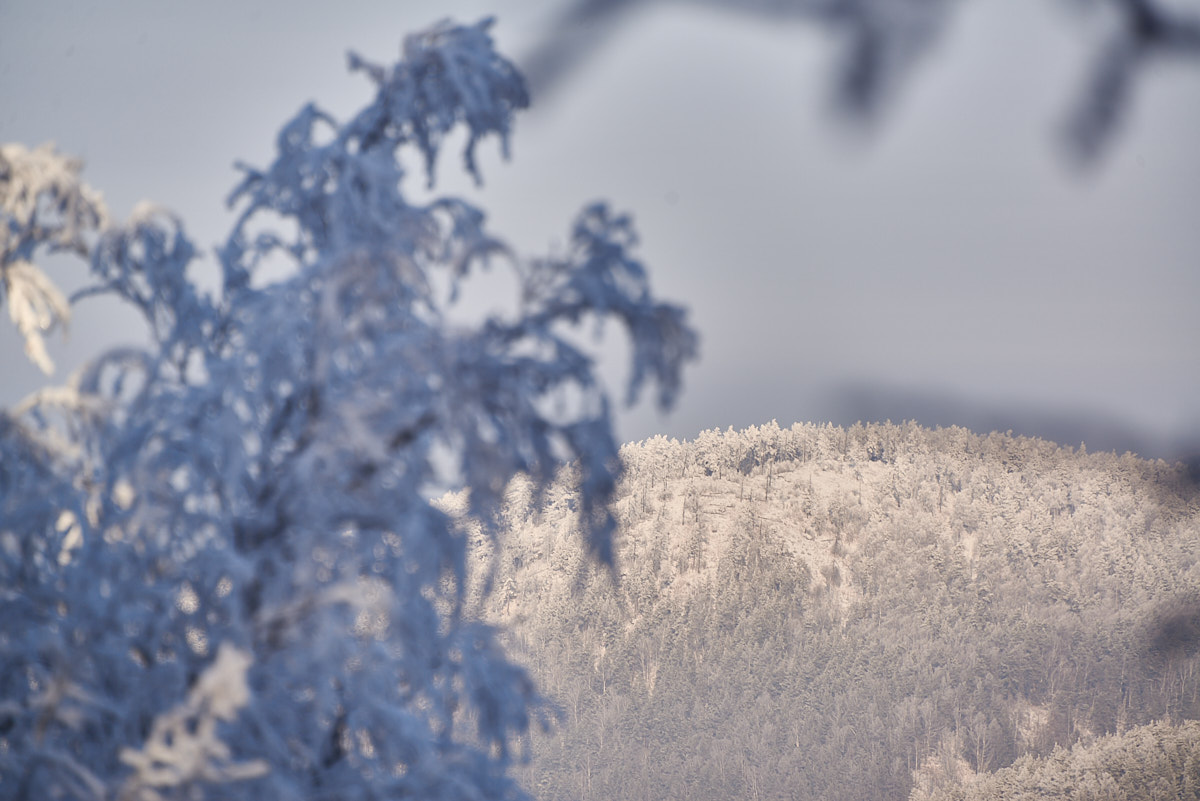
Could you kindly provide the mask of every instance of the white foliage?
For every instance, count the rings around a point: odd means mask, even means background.
[[[0,255],[5,263],[16,258],[28,258],[30,249],[44,245],[56,250],[71,250],[82,255],[87,253],[85,233],[105,225],[106,212],[101,194],[79,182],[80,160],[60,156],[50,142],[31,151],[18,143],[0,145],[0,211],[7,224],[0,232]]]
[[[254,659],[249,654],[223,642],[213,664],[201,674],[186,703],[161,715],[155,720],[151,734],[141,750],[123,749],[120,756],[122,762],[133,768],[134,773],[126,782],[119,797],[124,801],[159,801],[164,797],[160,791],[199,782],[224,783],[261,777],[269,771],[269,765],[263,760],[232,762],[230,748],[218,738],[216,729],[218,721],[232,721],[251,698],[245,674]]]
[[[70,308],[65,298],[41,270],[27,262],[17,261],[6,265],[3,275],[9,316],[24,339],[26,355],[46,374],[53,373],[54,366],[46,350],[43,334],[51,331],[58,323],[65,327],[70,317]]]
[[[101,196],[78,180],[81,162],[58,155],[50,143],[31,151],[18,144],[0,145],[0,276],[10,317],[24,339],[26,355],[45,373],[53,372],[53,364],[46,350],[43,335],[58,325],[66,326],[70,317],[69,306],[64,296],[31,261],[37,250],[87,252],[86,233],[104,226],[106,214]]]
[[[582,543],[604,562],[612,556],[610,503],[621,467],[608,413],[609,397],[567,329],[586,320],[613,317],[630,332],[633,363],[630,400],[647,381],[657,384],[659,404],[670,405],[697,344],[682,310],[652,297],[630,220],[597,203],[579,214],[564,258],[520,260],[486,229],[483,212],[452,196],[415,206],[402,195],[402,150],[423,155],[431,182],[440,144],[457,125],[467,128],[466,169],[479,178],[472,151],[488,135],[506,142],[515,112],[528,104],[523,79],[492,47],[488,20],[469,27],[443,23],[405,40],[403,60],[390,68],[350,59],[376,83],[376,98],[344,124],[311,104],[283,126],[269,167],[247,168],[230,201],[241,213],[217,255],[225,281],[215,297],[198,290],[187,275],[196,251],[177,216],[147,204],[87,247],[86,233],[104,220],[97,201],[76,181],[77,163],[39,157],[46,172],[9,170],[3,198],[14,248],[5,251],[6,286],[37,286],[24,266],[37,248],[87,250],[94,285],[75,296],[114,293],[145,318],[154,339],[149,352],[122,348],[99,357],[61,390],[40,392],[0,419],[0,699],[0,794],[151,799],[165,798],[524,798],[509,772],[512,746],[551,712],[524,671],[511,663],[490,629],[463,616],[468,582],[466,537],[427,494],[445,475],[456,476],[469,513],[490,536],[508,482],[524,473],[536,499],[568,458],[576,462]],[[456,298],[433,288],[455,286],[496,253],[506,254],[522,315],[448,325]],[[47,288],[39,296],[17,289],[34,334],[66,316]],[[78,686],[88,700],[44,710],[45,687]],[[57,203],[53,229],[29,200],[37,186]],[[265,259],[293,265],[273,282],[259,274]],[[569,412],[547,416],[552,398],[579,397]],[[55,755],[69,753],[82,770],[63,770]],[[3,164],[16,163],[25,151],[8,146]]]

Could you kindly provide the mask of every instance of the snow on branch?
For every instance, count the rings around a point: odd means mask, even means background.
[[[490,631],[465,619],[468,537],[430,501],[432,487],[464,489],[469,508],[489,533],[507,483],[523,471],[539,493],[573,460],[584,544],[611,565],[612,497],[621,466],[605,392],[590,358],[568,329],[612,317],[630,332],[634,364],[629,400],[647,380],[658,383],[660,404],[671,404],[697,341],[681,309],[654,299],[629,219],[593,205],[578,220],[564,259],[522,261],[486,228],[484,212],[455,197],[410,204],[402,193],[401,147],[417,148],[432,178],[438,148],[455,126],[467,129],[466,169],[478,179],[473,147],[489,134],[506,143],[514,112],[527,104],[523,79],[493,48],[487,20],[467,27],[444,23],[406,40],[403,61],[388,69],[351,57],[378,85],[377,97],[345,126],[310,104],[283,126],[269,167],[248,168],[228,200],[241,211],[219,254],[225,285],[216,299],[199,292],[188,272],[196,251],[175,215],[141,206],[126,225],[104,232],[89,253],[94,284],[78,297],[113,292],[149,321],[154,338],[148,351],[114,350],[84,368],[64,391],[39,393],[0,424],[0,593],[0,697],[12,699],[0,737],[0,777],[13,773],[62,795],[92,784],[123,801],[150,801],[208,793],[231,799],[347,797],[526,798],[509,774],[511,749],[547,707],[524,671],[510,661]],[[458,284],[495,253],[515,270],[519,310],[509,317],[450,324]],[[34,331],[66,306],[22,266],[29,254],[20,237],[4,267],[8,284],[39,287],[43,295],[17,290]],[[39,744],[36,701],[53,682],[68,682],[104,702],[49,721]],[[74,755],[70,782],[47,769],[51,753]],[[260,280],[263,263],[283,257],[295,268],[272,281]],[[475,732],[455,731],[455,720],[473,720]],[[62,232],[54,242],[87,244]]]
[[[156,340],[168,349],[176,343],[201,341],[211,330],[215,311],[187,277],[187,268],[198,253],[184,232],[181,220],[169,211],[149,203],[140,203],[125,224],[107,231],[100,239],[91,255],[91,271],[101,282],[76,294],[72,300],[103,292],[115,293],[138,309],[146,319]]]
[[[267,774],[270,766],[263,760],[233,762],[230,747],[217,737],[217,723],[235,720],[239,711],[251,701],[245,673],[253,662],[253,656],[223,642],[214,661],[200,676],[185,703],[157,717],[142,749],[123,749],[119,759],[134,770],[121,791],[119,801],[163,801],[162,791],[171,788],[185,788],[195,782],[224,783],[258,778]]]
[[[25,342],[25,354],[46,374],[53,372],[53,363],[46,351],[43,335],[60,325],[65,329],[70,317],[69,305],[62,294],[32,261],[39,249],[48,252],[68,251],[82,255],[88,252],[86,234],[105,226],[107,216],[101,195],[78,180],[82,162],[58,154],[50,143],[31,151],[18,144],[0,145],[0,283],[6,296],[9,315]]]
[[[489,32],[493,20],[487,19],[467,27],[445,22],[405,39],[403,60],[388,69],[350,53],[350,69],[368,74],[378,86],[375,99],[344,125],[313,104],[306,105],[279,133],[276,161],[266,171],[239,164],[245,176],[226,201],[231,206],[246,203],[239,221],[222,254],[227,292],[246,286],[259,262],[270,253],[283,253],[302,265],[346,248],[401,251],[429,261],[444,257],[448,239],[429,210],[410,206],[399,193],[403,173],[396,153],[402,146],[415,146],[423,156],[430,187],[434,181],[436,160],[444,136],[457,125],[465,124],[469,136],[463,155],[468,173],[481,180],[475,157],[476,144],[488,135],[499,136],[506,157],[514,112],[529,105],[524,80],[512,64],[495,52]],[[471,256],[496,249],[495,241],[481,235],[482,216],[460,203],[442,199],[434,207],[453,216],[453,239],[479,244],[468,249]],[[263,211],[293,219],[299,228],[295,238],[251,229]]]
[[[377,99],[348,126],[348,132],[364,150],[383,145],[392,149],[414,140],[424,157],[429,184],[433,185],[436,159],[443,136],[461,122],[465,123],[470,137],[463,153],[465,168],[479,182],[481,178],[474,154],[477,141],[492,133],[500,137],[503,155],[508,156],[513,113],[528,106],[529,98],[524,80],[513,65],[495,52],[489,31],[495,20],[490,17],[470,26],[459,26],[445,20],[427,31],[405,38],[402,61],[390,70],[371,63],[351,51],[349,55],[350,68],[366,72],[378,86]]]
[[[65,330],[70,318],[70,307],[65,297],[43,272],[31,263],[24,261],[13,261],[4,265],[2,278],[10,318],[24,340],[24,349],[28,358],[47,375],[53,372],[54,365],[47,351],[43,334],[51,332],[55,327],[61,325]]]

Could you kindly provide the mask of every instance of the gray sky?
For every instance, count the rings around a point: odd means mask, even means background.
[[[682,402],[668,419],[646,406],[620,418],[623,439],[765,422],[915,418],[923,423],[1008,428],[1099,448],[1177,456],[1200,441],[1200,147],[1200,68],[1164,63],[1141,80],[1129,120],[1108,156],[1086,176],[1071,168],[1054,136],[1080,91],[1089,54],[1079,28],[1058,5],[1040,0],[973,0],[956,15],[942,43],[904,87],[880,128],[870,135],[848,130],[828,109],[833,46],[810,27],[766,22],[747,16],[664,4],[634,17],[551,97],[518,120],[511,163],[501,163],[493,143],[483,147],[484,186],[477,190],[459,176],[457,151],[443,154],[439,188],[464,195],[488,211],[493,229],[528,254],[547,251],[586,202],[602,198],[634,215],[643,239],[641,252],[660,295],[688,306],[702,335],[702,361],[689,372]],[[551,27],[553,4],[493,2],[346,3],[276,2],[244,5],[221,1],[201,4],[56,2],[0,4],[0,140],[36,144],[49,139],[87,161],[85,176],[121,218],[143,197],[180,212],[197,244],[208,248],[222,239],[230,221],[222,200],[235,181],[234,159],[266,164],[280,124],[310,99],[344,117],[369,96],[365,80],[345,73],[347,47],[375,60],[392,59],[404,34],[448,15],[466,22],[495,13],[500,48],[518,62]],[[51,343],[60,375],[106,345],[139,338],[138,324],[110,302],[78,306],[69,343]],[[24,360],[11,325],[0,325],[0,404],[10,404],[44,381]],[[52,272],[65,287],[78,285],[78,267],[71,263]]]

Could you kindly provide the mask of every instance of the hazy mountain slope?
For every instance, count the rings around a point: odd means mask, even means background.
[[[504,550],[493,560],[495,587],[483,614],[511,628],[510,642],[563,710],[563,723],[553,736],[538,736],[525,780],[545,799],[906,798],[915,785],[926,789],[1085,739],[1159,719],[1200,717],[1200,674],[1191,648],[1200,588],[1200,511],[1195,486],[1181,468],[1128,456],[1082,453],[1037,440],[904,425],[796,426],[783,431],[773,424],[740,432],[704,432],[694,443],[652,439],[622,450],[629,469],[619,492],[619,582],[586,562],[573,529],[571,475],[565,475],[539,502],[521,485],[510,487]],[[481,564],[493,557],[481,546]]]

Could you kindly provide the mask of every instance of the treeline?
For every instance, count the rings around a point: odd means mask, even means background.
[[[616,509],[621,528],[616,576],[584,559],[574,531],[572,477],[568,472],[540,499],[518,482],[509,489],[504,550],[491,562],[494,587],[483,614],[508,627],[510,643],[563,712],[557,731],[532,741],[534,758],[521,777],[541,799],[904,799],[1080,743],[1158,720],[1200,718],[1200,674],[1195,654],[1200,540],[1196,486],[1181,466],[1110,454],[1089,454],[1039,440],[906,425],[778,426],[773,423],[739,432],[705,432],[692,443],[656,438],[622,449],[627,468]]]

